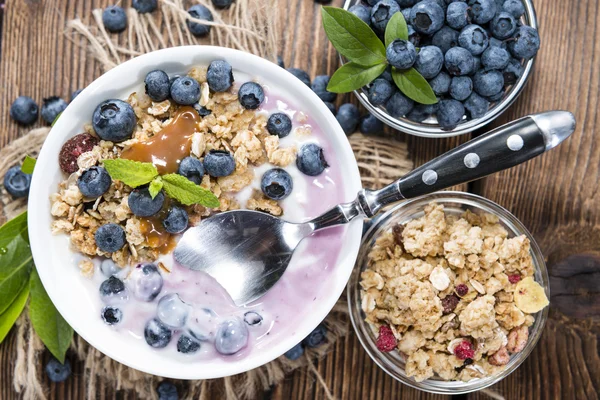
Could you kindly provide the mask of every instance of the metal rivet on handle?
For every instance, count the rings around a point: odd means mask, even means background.
[[[435,184],[438,178],[438,177],[437,173],[433,170],[425,170],[422,176],[422,181],[427,185],[431,185]]]
[[[464,158],[464,165],[468,168],[472,169],[478,166],[480,162],[480,157],[475,153],[468,153]]]
[[[513,151],[517,151],[521,150],[524,144],[524,142],[521,136],[514,134],[516,135],[511,135],[507,140],[507,145],[509,149]]]

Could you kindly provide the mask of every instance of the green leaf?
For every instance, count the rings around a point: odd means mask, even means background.
[[[31,273],[30,288],[30,293],[31,297],[29,311],[30,318],[35,331],[45,345],[55,358],[64,364],[65,354],[70,345],[73,335],[73,330],[67,323],[55,308],[42,284],[35,268]]]
[[[1,344],[18,318],[21,314],[26,304],[29,297],[29,285],[26,285],[21,291],[13,302],[9,307],[4,313],[0,315],[0,342]]]
[[[149,188],[149,192],[151,196],[152,199],[154,199],[158,193],[162,190],[163,186],[163,182],[161,178],[157,177],[150,183]]]
[[[384,72],[388,64],[381,64],[369,67],[362,66],[351,62],[344,65],[335,72],[330,81],[327,87],[328,91],[336,93],[346,93],[360,88],[371,82]]]
[[[51,127],[53,127],[56,123],[62,114],[62,112],[58,114],[55,118],[51,124]]]
[[[4,313],[27,284],[33,265],[32,255],[30,249],[27,228],[27,214],[24,212],[0,227],[0,314]]]
[[[385,48],[382,42],[368,25],[353,14],[340,8],[332,7],[322,7],[322,18],[325,31],[329,39],[338,52],[350,60],[360,65],[370,66],[386,62]]]
[[[434,104],[438,102],[437,98],[427,80],[417,71],[413,68],[402,71],[392,68],[392,77],[397,86],[404,95],[418,103],[423,104]]]
[[[181,175],[175,174],[169,174],[162,176],[163,187],[168,196],[176,200],[185,205],[200,204],[206,207],[213,208],[219,207],[220,203],[217,197],[210,191],[192,182]]]
[[[34,168],[36,164],[36,159],[27,155],[25,158],[21,167],[21,171],[24,173],[28,174],[32,174],[34,170]]]
[[[385,43],[386,47],[390,45],[394,40],[399,39],[408,40],[408,28],[404,17],[401,12],[396,12],[389,21],[386,27],[385,36]]]
[[[145,163],[126,159],[118,158],[119,159],[104,160],[104,166],[113,179],[121,181],[127,185],[134,188],[148,183],[158,176],[158,172],[155,166],[151,163]]]

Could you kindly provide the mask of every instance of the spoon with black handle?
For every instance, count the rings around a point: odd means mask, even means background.
[[[303,239],[316,231],[349,222],[358,217],[372,217],[384,206],[405,199],[416,197],[481,178],[527,161],[557,146],[574,132],[576,122],[572,113],[564,111],[551,111],[524,117],[493,130],[446,153],[417,168],[401,178],[380,190],[361,190],[354,201],[338,205],[323,214],[307,222],[293,223],[262,212],[246,210],[235,210],[214,215],[186,231],[176,247],[174,255],[176,261],[189,269],[206,272],[223,286],[237,305],[242,305],[262,297],[283,275],[297,246]]]

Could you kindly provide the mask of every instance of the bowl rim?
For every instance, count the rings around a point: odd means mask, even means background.
[[[523,91],[528,81],[534,66],[537,55],[525,62],[525,67],[522,75],[500,102],[498,102],[482,117],[462,122],[452,131],[446,131],[435,125],[424,124],[411,121],[406,118],[395,118],[388,114],[383,108],[372,105],[368,99],[367,95],[362,88],[353,92],[364,107],[372,114],[381,121],[392,128],[414,136],[432,138],[448,138],[463,135],[479,129],[492,122],[509,108],[517,99]],[[532,0],[522,0],[525,7],[525,20],[529,26],[538,29],[538,24],[537,17]],[[346,11],[359,0],[345,0],[343,7]],[[344,65],[344,60],[340,56],[340,65]]]
[[[349,141],[332,113],[313,91],[284,69],[268,60],[252,54],[233,49],[215,46],[192,45],[175,47],[150,52],[122,63],[103,74],[86,87],[64,112],[52,128],[40,152],[33,175],[28,205],[28,229],[32,254],[42,283],[58,311],[77,334],[102,353],[116,361],[142,372],[173,379],[213,379],[245,372],[263,365],[282,355],[297,343],[297,338],[306,336],[330,313],[343,291],[352,271],[359,248],[363,222],[358,219],[348,226],[341,244],[350,251],[340,254],[335,265],[339,272],[332,276],[331,287],[324,291],[318,307],[314,307],[305,320],[309,320],[301,331],[298,325],[294,335],[287,335],[268,348],[255,349],[253,356],[240,359],[206,368],[198,368],[198,361],[188,364],[179,362],[176,369],[169,370],[161,362],[151,366],[139,359],[155,356],[139,357],[140,352],[119,352],[110,346],[112,340],[101,338],[100,334],[91,332],[78,317],[79,313],[72,313],[64,297],[60,297],[56,277],[51,274],[53,268],[44,268],[45,264],[54,265],[51,255],[55,250],[44,241],[51,239],[50,226],[39,229],[49,219],[50,202],[47,194],[54,192],[54,186],[48,188],[47,175],[53,176],[59,168],[56,158],[63,141],[72,135],[61,132],[71,132],[70,123],[77,120],[77,112],[91,101],[96,92],[103,94],[116,86],[110,82],[119,82],[122,73],[131,73],[139,78],[140,73],[173,64],[189,69],[198,57],[229,60],[236,71],[252,76],[263,76],[267,86],[276,82],[287,82],[286,90],[298,94],[298,98],[308,101],[314,117],[318,116],[324,133],[335,144],[334,148],[338,153],[338,159],[347,163],[340,171],[344,186],[341,190],[345,198],[361,190],[360,174]],[[74,254],[72,250],[64,250]]]
[[[404,374],[396,374],[390,367],[400,368],[390,358],[400,359],[396,352],[388,353],[381,353],[373,347],[368,334],[370,327],[363,319],[363,312],[361,308],[360,283],[359,275],[363,268],[361,264],[367,254],[369,243],[379,228],[397,213],[407,208],[432,201],[445,202],[455,202],[465,206],[474,206],[486,212],[491,212],[499,216],[501,222],[527,236],[531,244],[530,252],[536,269],[540,276],[540,282],[549,300],[550,298],[549,275],[542,251],[530,232],[513,214],[498,204],[486,198],[469,192],[453,191],[440,191],[404,201],[394,207],[383,214],[372,224],[364,235],[361,244],[361,249],[355,268],[347,286],[348,308],[353,329],[358,338],[361,345],[373,362],[386,373],[400,382],[413,388],[431,393],[448,395],[469,393],[484,389],[500,381],[513,372],[528,358],[540,339],[549,314],[549,305],[537,313],[529,341],[523,351],[512,357],[506,368],[496,374],[484,378],[472,380],[468,382],[430,379],[418,382]]]

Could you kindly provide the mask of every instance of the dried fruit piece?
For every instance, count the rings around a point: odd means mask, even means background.
[[[458,304],[460,300],[455,294],[451,294],[442,299],[443,313],[444,314],[448,314],[452,312],[456,307]]]
[[[84,153],[92,150],[94,146],[98,144],[98,139],[87,133],[81,133],[66,141],[63,145],[59,154],[59,165],[62,171],[68,174],[75,173],[78,169],[77,160],[80,155]]]
[[[509,275],[508,278],[509,282],[513,284],[518,283],[521,279],[521,275],[517,274],[511,274],[513,275]]]
[[[465,284],[460,284],[456,286],[455,291],[458,296],[462,297],[466,295],[468,293],[469,289],[467,285]]]
[[[499,350],[492,355],[488,357],[488,361],[491,365],[500,366],[505,365],[509,362],[510,358],[510,356],[506,348],[507,347],[501,347]]]
[[[379,335],[376,342],[377,347],[380,351],[385,352],[389,352],[395,349],[397,344],[397,341],[390,327],[386,325],[382,325],[379,330]]]
[[[546,307],[549,303],[544,290],[532,277],[528,277],[518,282],[514,295],[514,301],[516,306],[522,311],[526,313],[535,313]]]
[[[453,351],[455,356],[459,359],[464,360],[473,358],[475,354],[475,351],[471,342],[467,340],[462,340],[458,345],[454,347]]]
[[[528,341],[529,333],[528,327],[524,325],[520,326],[522,327],[515,328],[511,330],[508,336],[508,341],[506,346],[507,350],[513,353],[517,353],[522,351],[525,347]]]
[[[392,228],[392,233],[396,244],[402,246],[402,234],[404,230],[404,225],[398,224]]]

